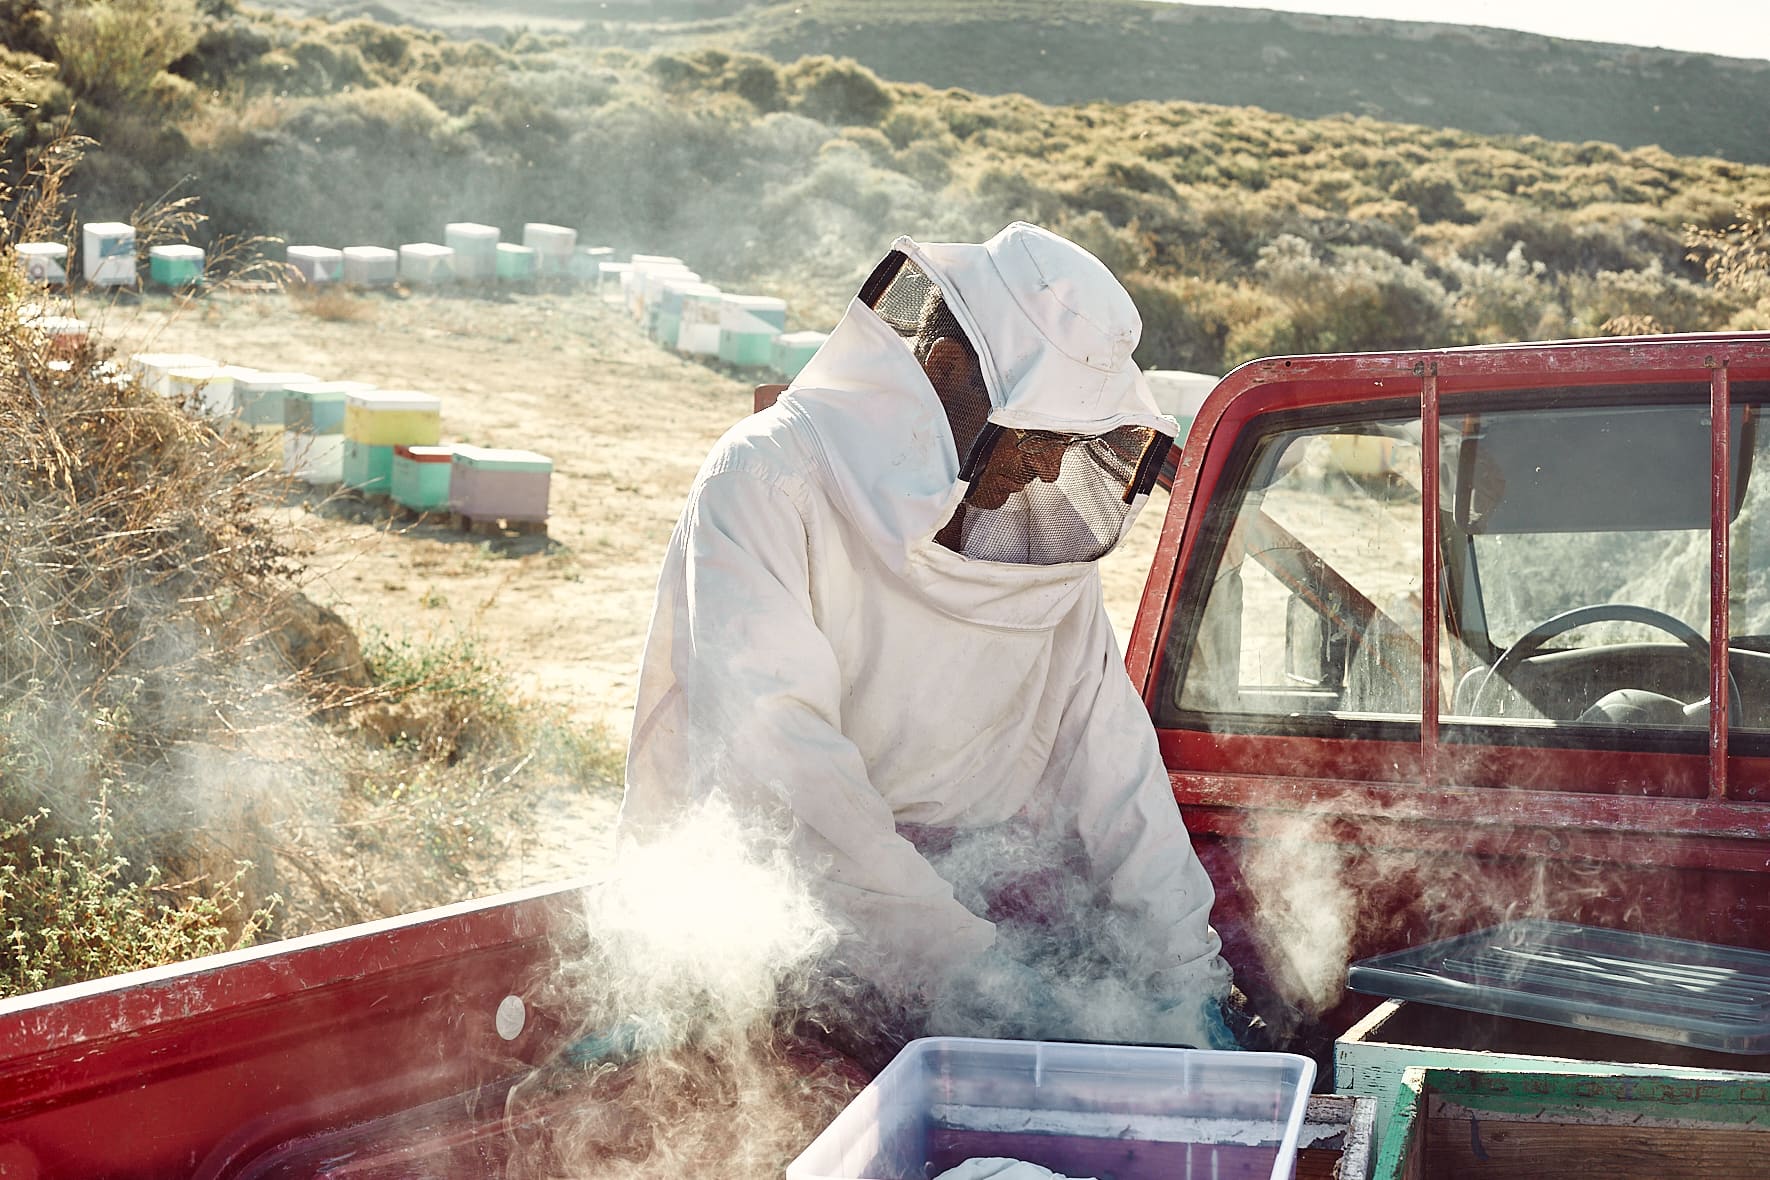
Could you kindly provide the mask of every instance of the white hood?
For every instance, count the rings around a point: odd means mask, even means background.
[[[971,560],[934,542],[934,534],[950,519],[966,488],[959,480],[960,457],[938,395],[904,339],[858,299],[779,401],[782,413],[808,426],[821,451],[823,474],[835,490],[848,518],[886,564],[949,614],[998,626],[1043,627],[1070,607],[1080,585],[1095,574],[1094,561],[1041,566]],[[935,282],[975,349],[991,399],[990,422],[1006,427],[1094,436],[1125,425],[1147,426],[1172,439],[1178,424],[1161,413],[1132,357],[1142,323],[1127,293],[1102,263],[1072,244],[1028,223],[1015,222],[984,244],[919,244],[905,236],[892,243]],[[1143,504],[1140,497],[1123,523],[1122,537]]]

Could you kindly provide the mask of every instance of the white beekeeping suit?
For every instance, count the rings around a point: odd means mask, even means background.
[[[847,966],[885,988],[927,988],[993,947],[996,923],[962,901],[925,853],[930,836],[1015,823],[1073,850],[1066,862],[1137,934],[1136,982],[1166,996],[1217,999],[1229,985],[1208,915],[1214,894],[1179,817],[1148,715],[1127,675],[1103,606],[1097,561],[1129,528],[1177,428],[1157,408],[1131,358],[1141,325],[1127,293],[1094,256],[1040,228],[1016,222],[984,244],[920,244],[900,238],[821,350],[775,406],[734,426],[701,468],[667,552],[642,668],[620,825],[623,842],[668,826],[685,806],[714,793],[789,830],[796,858],[813,873],[820,898],[847,927]]]

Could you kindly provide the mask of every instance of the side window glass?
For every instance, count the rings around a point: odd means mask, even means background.
[[[1264,718],[1332,714],[1418,721],[1420,705],[1421,510],[1418,417],[1311,427],[1274,434],[1256,446],[1245,491],[1218,507],[1213,534],[1225,538],[1181,675],[1177,703],[1184,712]]]
[[[1441,424],[1442,512],[1448,596],[1455,615],[1450,628],[1460,640],[1454,687],[1441,698],[1443,716],[1460,722],[1562,730],[1561,741],[1579,743],[1583,735],[1707,727],[1709,598],[1710,434],[1705,388],[1686,391],[1692,405],[1560,406],[1444,415]]]
[[[1743,429],[1733,435],[1734,446],[1747,456],[1744,472],[1745,489],[1739,495],[1741,505],[1730,531],[1730,563],[1729,626],[1731,638],[1730,667],[1741,699],[1733,717],[1741,730],[1770,731],[1770,434],[1762,419],[1766,403],[1747,404],[1739,418]]]

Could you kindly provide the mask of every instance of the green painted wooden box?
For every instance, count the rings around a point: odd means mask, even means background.
[[[1403,1073],[1388,1124],[1384,1128],[1373,1175],[1379,1180],[1714,1180],[1759,1178],[1770,1175],[1770,1078],[1719,1072],[1685,1076],[1520,1072],[1413,1067]]]
[[[369,494],[389,494],[392,485],[393,445],[368,444],[346,437],[344,441],[342,468],[342,482],[345,486]]]
[[[1335,1042],[1335,1092],[1375,1098],[1378,1105],[1376,1118],[1379,1146],[1389,1124],[1404,1070],[1418,1067],[1558,1073],[1578,1072],[1590,1075],[1703,1074],[1719,1070],[1770,1081],[1770,1056],[1728,1054],[1457,1010],[1434,1005],[1387,1000]]]
[[[417,511],[447,510],[449,503],[452,447],[441,445],[396,445],[394,449],[391,474],[391,496],[397,503]]]

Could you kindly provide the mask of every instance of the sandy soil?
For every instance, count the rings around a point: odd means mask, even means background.
[[[357,626],[420,636],[469,632],[512,671],[525,689],[565,707],[575,718],[604,725],[624,743],[659,561],[684,495],[704,454],[728,425],[749,410],[753,383],[653,345],[618,305],[576,293],[329,296],[318,304],[279,294],[218,294],[187,305],[153,295],[91,315],[120,350],[196,352],[232,364],[372,382],[385,389],[420,389],[443,398],[443,440],[537,450],[555,462],[547,537],[490,541],[451,531],[441,523],[402,524],[376,514],[360,520],[292,507],[289,518],[313,543],[307,592]],[[543,800],[544,813],[559,836],[512,870],[511,888],[593,869],[617,801],[606,792]],[[1110,612],[1122,638],[1129,632],[1166,501],[1145,512],[1129,543],[1102,563]]]

